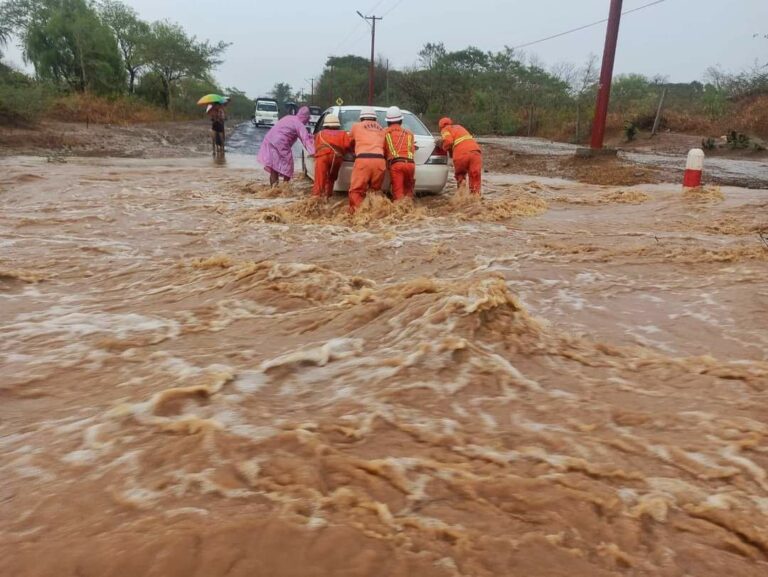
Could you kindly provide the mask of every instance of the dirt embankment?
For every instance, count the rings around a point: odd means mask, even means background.
[[[484,145],[484,168],[491,172],[522,174],[566,179],[591,184],[621,186],[662,182],[669,179],[664,172],[658,169],[638,166],[614,157],[578,158],[574,156],[525,154],[512,151],[497,145],[488,144]]]
[[[35,127],[27,128],[0,127],[0,155],[65,156],[80,156],[142,158],[186,157],[207,154],[210,147],[208,121],[167,122],[127,125],[94,124],[45,121]]]

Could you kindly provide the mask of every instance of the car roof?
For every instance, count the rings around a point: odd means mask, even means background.
[[[364,105],[351,105],[333,106],[329,108],[338,108],[339,111],[352,110],[358,110],[368,106]],[[388,111],[389,107],[373,106],[372,108],[377,112],[384,112]],[[409,110],[405,109],[401,109],[401,112],[404,113],[413,114]]]

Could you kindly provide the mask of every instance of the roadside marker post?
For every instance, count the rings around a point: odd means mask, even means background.
[[[702,184],[702,175],[705,155],[702,149],[692,149],[687,156],[686,167],[684,174],[683,185],[683,189],[699,188]]]

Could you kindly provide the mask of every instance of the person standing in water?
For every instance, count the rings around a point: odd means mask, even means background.
[[[469,189],[472,194],[480,196],[481,192],[482,170],[482,156],[480,147],[472,135],[462,126],[453,122],[450,118],[445,117],[439,120],[439,128],[441,132],[441,145],[453,158],[455,176],[458,186],[461,187],[469,176]]]
[[[403,127],[404,117],[399,107],[393,106],[388,109],[386,116],[387,129],[385,131],[385,154],[389,170],[392,196],[396,202],[408,198],[413,199],[415,183],[415,146],[413,132]]]
[[[355,156],[349,191],[349,209],[353,214],[364,201],[368,190],[381,190],[386,171],[386,164],[384,152],[385,142],[385,131],[377,121],[377,115],[374,107],[363,107],[359,117],[360,121],[352,126],[350,134]]]
[[[345,155],[351,149],[351,138],[348,133],[342,130],[338,116],[329,113],[325,118],[323,124],[323,129],[315,135],[315,180],[312,192],[313,196],[330,198],[333,194],[335,184]]]
[[[299,139],[310,156],[315,155],[315,148],[313,140],[307,129],[310,116],[309,107],[303,106],[295,116],[290,115],[282,117],[268,132],[264,138],[257,156],[258,161],[270,175],[270,185],[276,186],[281,176],[286,183],[294,176],[294,159],[292,149],[293,144]]]

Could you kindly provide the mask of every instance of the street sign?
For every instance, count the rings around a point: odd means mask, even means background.
[[[335,100],[337,101],[335,101],[338,106],[342,106],[344,102],[342,98],[340,97]]]

